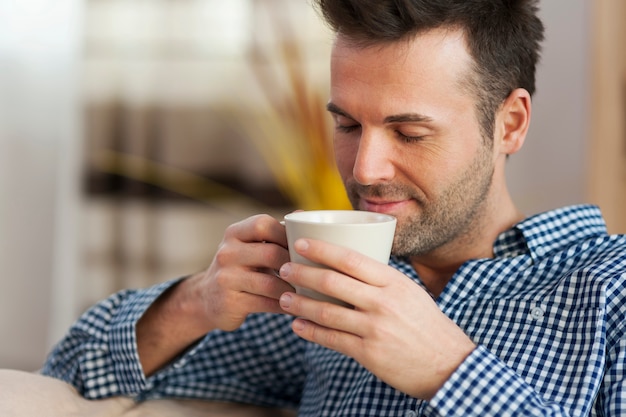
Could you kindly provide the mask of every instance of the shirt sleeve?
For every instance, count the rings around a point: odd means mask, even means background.
[[[626,300],[626,273],[622,273],[620,277],[613,282],[613,286],[608,288],[607,293],[609,307],[606,314],[607,320],[606,326],[607,330],[606,340],[607,342],[605,370],[603,377],[603,382],[596,400],[597,415],[612,416],[621,416],[626,415]]]
[[[239,329],[231,332],[217,331],[211,332],[168,365],[148,378],[144,374],[138,357],[135,328],[137,322],[152,303],[178,280],[174,280],[143,290],[127,290],[115,294],[91,308],[71,327],[68,333],[51,352],[42,370],[43,374],[63,380],[75,386],[86,399],[98,399],[116,396],[134,397],[136,401],[160,398],[187,398],[241,402],[274,407],[294,407],[299,403],[306,376],[305,359],[306,342],[290,330],[291,316],[276,314],[251,314]]]
[[[63,380],[73,385],[85,398],[94,399],[116,396],[133,396],[146,389],[148,385],[140,365],[137,349],[135,331],[136,323],[147,309],[161,294],[179,280],[172,280],[144,290],[125,290],[112,295],[91,308],[73,324],[66,335],[53,349],[41,370],[43,374]]]
[[[437,415],[444,416],[466,416],[470,415],[491,416],[501,415],[512,416],[568,416],[567,412],[559,404],[546,402],[517,374],[483,346],[479,346],[472,352],[428,404],[430,408],[437,410]]]

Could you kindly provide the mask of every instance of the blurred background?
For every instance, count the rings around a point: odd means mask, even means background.
[[[50,348],[88,306],[122,288],[147,286],[206,268],[226,226],[260,211],[279,217],[295,208],[345,208],[347,203],[331,161],[329,118],[325,115],[331,35],[305,0],[0,0],[0,368],[38,370]],[[540,5],[547,31],[533,110],[533,122],[524,150],[510,158],[508,172],[513,196],[527,215],[576,202],[600,204],[611,232],[626,232],[626,26],[626,6],[618,0],[541,0]]]

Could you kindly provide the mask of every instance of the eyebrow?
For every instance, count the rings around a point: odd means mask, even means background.
[[[402,114],[387,116],[384,120],[385,124],[401,123],[414,122],[431,122],[434,120],[430,117],[417,113],[402,113]],[[352,116],[330,101],[326,106],[327,111],[351,119],[355,120]]]
[[[416,113],[403,113],[405,114],[394,115],[386,117],[383,121],[387,124],[395,123],[418,122],[431,122],[434,120],[430,117]]]
[[[340,108],[338,106],[331,102],[329,102],[326,106],[327,111],[338,115],[343,116],[347,118],[354,119],[354,118]]]

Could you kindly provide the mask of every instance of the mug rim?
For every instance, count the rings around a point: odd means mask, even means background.
[[[308,210],[304,211],[293,212],[285,215],[283,220],[300,223],[317,224],[354,225],[377,224],[382,224],[397,221],[396,217],[392,216],[388,214],[362,210]],[[321,221],[319,216],[323,215],[345,215],[345,220],[333,221]],[[350,219],[350,216],[356,216],[358,217],[354,219]]]

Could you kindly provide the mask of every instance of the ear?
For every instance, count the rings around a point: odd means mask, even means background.
[[[520,150],[524,142],[530,124],[531,114],[531,97],[527,90],[519,88],[512,91],[502,105],[497,115],[496,122],[495,139],[499,149],[499,153],[508,155],[513,154]]]

